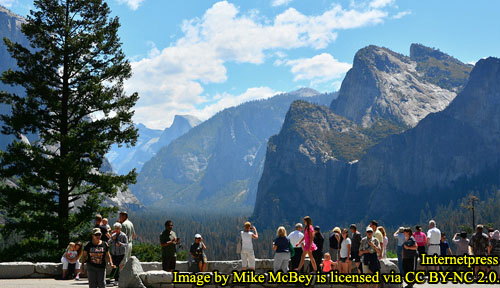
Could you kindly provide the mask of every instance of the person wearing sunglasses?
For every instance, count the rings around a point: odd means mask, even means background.
[[[89,287],[92,288],[106,288],[105,276],[106,278],[106,265],[108,261],[113,269],[117,268],[113,263],[112,259],[109,252],[109,247],[107,243],[101,240],[102,233],[100,228],[94,228],[92,231],[92,240],[84,247],[83,258],[81,268],[81,272],[84,273],[85,269],[85,263],[87,263],[87,272]]]
[[[380,270],[380,263],[377,256],[381,253],[381,248],[380,243],[378,239],[374,237],[374,232],[372,227],[368,226],[366,229],[366,236],[361,241],[359,255],[363,256],[362,265],[362,269],[364,274],[371,274],[375,273]],[[379,285],[375,285],[376,288]]]

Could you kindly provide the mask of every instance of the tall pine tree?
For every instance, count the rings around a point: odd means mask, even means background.
[[[112,196],[120,189],[135,181],[135,170],[123,176],[99,172],[105,156],[112,144],[136,145],[137,131],[132,124],[133,108],[138,99],[137,93],[126,95],[123,88],[123,81],[131,76],[131,67],[121,49],[121,43],[117,34],[119,26],[118,18],[111,18],[109,6],[103,0],[37,0],[26,21],[22,26],[22,31],[30,42],[30,47],[24,47],[7,39],[4,40],[12,57],[17,60],[18,69],[4,72],[1,79],[6,84],[25,87],[26,95],[19,95],[1,92],[0,102],[10,104],[13,112],[0,118],[5,122],[2,133],[14,135],[18,138],[1,154],[0,176],[4,181],[0,195],[0,209],[4,210],[6,222],[2,229],[2,235],[14,235],[16,242],[14,250],[30,255],[24,258],[32,258],[36,255],[50,255],[65,247],[70,240],[74,240],[93,217],[103,196]],[[23,135],[35,134],[38,138],[37,142],[27,143]]]

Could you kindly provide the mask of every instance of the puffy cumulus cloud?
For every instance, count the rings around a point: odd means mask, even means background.
[[[402,11],[392,16],[393,19],[399,19],[403,18],[403,17],[411,14],[411,11],[407,10],[409,11]]]
[[[311,58],[304,58],[286,61],[283,65],[291,66],[291,71],[294,75],[294,81],[305,80],[310,80],[312,84],[325,82],[342,77],[352,66],[352,65],[348,63],[340,62],[330,54],[326,53],[322,53]]]
[[[122,4],[126,4],[131,10],[137,10],[142,2],[144,2],[144,0],[118,0],[118,2]]]
[[[157,120],[156,116],[172,115],[180,110],[185,114],[207,113],[213,110],[201,110],[207,102],[222,102],[229,95],[219,95],[220,99],[204,93],[203,85],[210,83],[224,83],[227,79],[226,62],[260,64],[271,58],[284,57],[287,50],[304,47],[319,49],[325,48],[336,39],[338,31],[381,23],[389,15],[381,9],[367,7],[346,9],[336,3],[319,15],[305,15],[290,7],[270,20],[262,16],[256,9],[242,14],[236,6],[226,1],[221,1],[206,10],[203,16],[184,21],[181,26],[183,35],[168,47],[160,49],[150,43],[152,49],[145,58],[132,62],[133,76],[126,83],[126,91],[138,91],[141,98],[137,105],[135,121],[140,121],[152,127],[160,128],[168,126],[168,122]],[[305,68],[298,68],[297,77],[306,77]],[[298,63],[292,66],[302,67]],[[214,104],[210,107],[220,107]]]
[[[287,5],[294,0],[273,0],[271,5],[274,7],[285,5]]]
[[[135,122],[142,123],[151,128],[158,129],[163,129],[170,126],[173,120],[174,115],[187,114],[195,116],[200,119],[205,120],[212,116],[216,113],[226,108],[232,107],[253,100],[266,99],[280,93],[268,87],[255,87],[247,89],[244,93],[237,95],[226,93],[218,94],[213,97],[213,101],[204,105],[200,108],[193,104],[181,101],[169,101],[161,103],[154,103],[144,106],[136,107],[136,111]]]

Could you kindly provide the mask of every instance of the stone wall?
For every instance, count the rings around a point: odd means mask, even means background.
[[[4,262],[0,264],[0,279],[33,278],[54,278],[60,276],[62,273],[62,263],[42,263],[20,262]],[[234,270],[239,270],[241,267],[241,261],[236,260],[234,261],[208,261],[208,270],[211,271],[217,270],[221,273],[230,273]],[[273,259],[256,259],[256,271],[262,273],[273,269]],[[162,271],[161,262],[140,262],[141,265],[144,272],[155,271]],[[182,272],[186,272],[189,270],[187,261],[178,261],[176,265],[176,269]],[[392,262],[397,264],[397,259],[388,259]],[[108,267],[108,274],[112,270]],[[82,273],[81,277],[85,277],[86,275]]]
[[[142,287],[159,288],[195,288],[195,284],[183,283],[173,283],[173,275],[172,273],[159,270],[152,270],[150,271],[144,271],[138,275],[140,279]],[[209,269],[210,271],[217,270],[221,273],[229,274],[234,270],[238,270],[239,267],[234,268],[234,265],[238,265],[241,261],[221,261],[214,263],[213,261]],[[231,283],[232,277],[230,277],[230,284],[226,287],[237,288],[267,288],[290,287],[301,287],[303,286],[292,284],[282,285],[265,283],[259,284],[251,284]],[[397,266],[397,259],[384,259],[380,261],[381,269],[380,273],[387,274],[393,271],[396,273],[400,272]],[[267,271],[272,270],[273,260],[268,259],[256,260],[256,269],[258,273],[263,273]],[[352,286],[335,283],[316,284],[316,276],[314,276],[311,286],[318,288],[353,288],[357,286],[353,284]],[[383,288],[401,288],[403,284],[390,284],[384,283],[380,286]],[[202,287],[206,288],[217,288],[222,287],[214,283],[210,283]],[[135,285],[123,285],[120,281],[120,287],[135,287]],[[265,273],[267,280],[268,278],[267,273]],[[213,272],[204,272],[210,274]]]

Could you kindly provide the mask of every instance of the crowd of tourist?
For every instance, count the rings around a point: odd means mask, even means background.
[[[95,217],[95,223],[92,232],[92,238],[85,246],[80,242],[70,242],[61,260],[63,264],[63,279],[68,279],[74,277],[75,281],[80,279],[80,274],[86,271],[90,288],[98,287],[102,288],[106,287],[106,265],[109,264],[113,268],[110,278],[114,279],[114,285],[117,287],[120,275],[120,271],[131,256],[132,244],[133,240],[136,236],[133,224],[128,218],[128,212],[122,211],[119,215],[119,220],[113,226],[113,231],[108,223],[108,219],[102,217],[99,213]]]
[[[290,270],[304,272],[305,257],[309,257],[311,273],[316,273],[318,269],[322,272],[329,272],[335,270],[341,273],[374,273],[381,270],[381,259],[387,258],[387,253],[389,240],[387,231],[376,220],[371,221],[364,231],[364,238],[354,223],[348,228],[334,227],[330,233],[328,252],[323,254],[325,241],[319,226],[313,226],[311,217],[306,216],[303,223],[296,223],[295,230],[288,234],[284,226],[278,227],[272,246],[274,253],[274,271],[288,272]],[[396,242],[399,271],[406,273],[417,269],[418,258],[424,254],[442,256],[453,255],[445,234],[438,229],[435,220],[430,220],[425,234],[421,226],[416,226],[415,231],[410,227],[401,227],[392,234]],[[465,231],[455,234],[452,240],[456,247],[455,255],[500,256],[500,232],[491,230],[488,234],[483,233],[483,225],[478,225],[474,234],[469,240]],[[255,257],[253,241],[259,238],[257,230],[250,222],[246,222],[238,240],[237,252],[241,257],[242,263],[241,270],[255,270]],[[165,271],[173,271],[175,267],[175,246],[181,241],[172,230],[172,221],[168,220],[165,224],[165,230],[159,238],[162,246],[163,266]],[[201,235],[197,234],[190,253],[199,265],[197,271],[206,271],[206,257],[203,251],[207,248],[201,239]],[[476,272],[480,269],[500,272],[499,266],[489,267],[474,266]],[[446,268],[437,266],[421,266],[420,269],[437,270]]]
[[[272,246],[274,253],[274,265],[273,270],[286,272],[290,270],[304,273],[305,257],[309,258],[311,273],[337,271],[341,273],[374,273],[381,270],[380,260],[386,258],[389,240],[387,230],[374,220],[364,229],[364,238],[354,223],[347,228],[334,227],[329,234],[329,247],[325,249],[325,240],[319,226],[314,226],[310,217],[306,216],[303,223],[296,223],[294,231],[288,234],[284,226],[278,227]],[[132,243],[135,236],[134,227],[126,212],[120,212],[119,221],[113,225],[113,231],[101,214],[96,216],[91,240],[84,246],[79,242],[69,244],[61,260],[63,264],[63,278],[74,276],[79,280],[79,273],[85,271],[85,262],[90,287],[105,287],[105,268],[108,263],[113,269],[111,275],[117,285],[121,271],[131,255]],[[441,256],[454,255],[444,233],[439,230],[435,221],[431,220],[425,233],[420,225],[415,226],[415,231],[410,227],[400,227],[391,235],[397,243],[397,252],[399,271],[406,273],[417,269],[418,258],[424,254]],[[484,234],[482,225],[477,225],[476,232],[469,239],[466,231],[456,233],[451,240],[456,246],[455,255],[500,256],[500,231],[491,229]],[[237,252],[241,257],[241,270],[255,270],[255,256],[253,242],[259,239],[257,228],[247,221],[238,236]],[[162,269],[170,272],[176,269],[177,247],[182,241],[173,230],[173,221],[166,220],[165,229],[160,235]],[[207,258],[205,252],[207,247],[200,234],[196,234],[189,250],[192,266],[191,270],[202,272],[207,271]],[[484,267],[475,265],[474,270],[495,271],[500,276],[500,266]],[[420,269],[437,270],[445,268],[437,266],[421,266]]]

